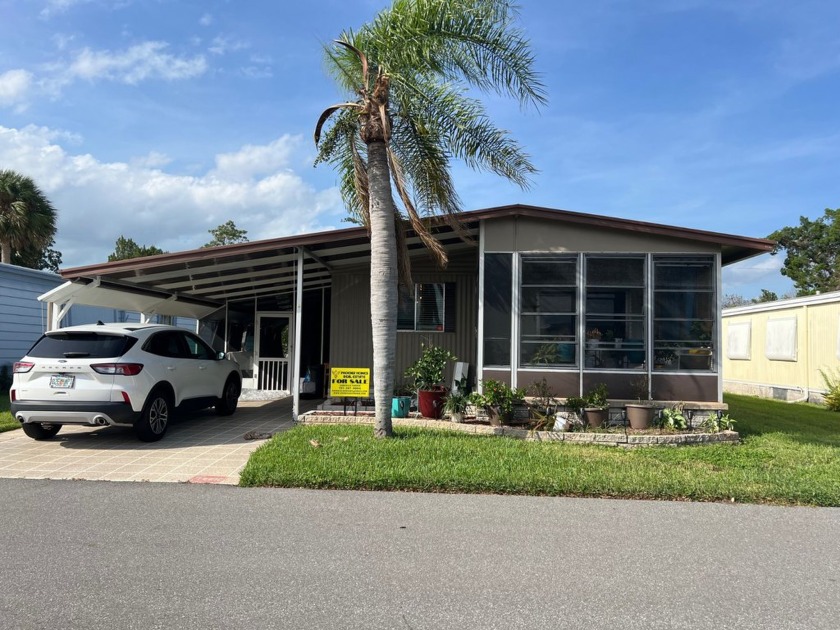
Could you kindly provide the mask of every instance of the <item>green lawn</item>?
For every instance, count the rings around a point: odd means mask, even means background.
[[[0,432],[2,432],[18,428],[20,427],[20,423],[13,419],[9,411],[10,407],[8,394],[4,393],[0,395]]]
[[[241,485],[323,488],[644,498],[840,506],[840,415],[811,405],[795,405],[740,396],[725,397],[744,442],[740,445],[621,450],[616,448],[557,443],[531,443],[508,438],[484,437],[443,431],[397,428],[393,440],[374,440],[371,427],[335,426],[301,426],[274,437],[252,455],[241,476]]]

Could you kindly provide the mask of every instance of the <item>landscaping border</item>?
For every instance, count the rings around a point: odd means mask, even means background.
[[[741,438],[736,431],[723,431],[719,433],[630,434],[622,433],[535,431],[507,426],[497,427],[465,423],[458,423],[422,418],[392,418],[393,426],[399,426],[445,430],[482,435],[496,435],[529,441],[552,442],[566,442],[630,448],[653,446],[681,446],[707,444],[738,444]],[[320,413],[316,410],[299,415],[297,422],[303,424],[332,424],[373,425],[374,419],[372,415],[360,415],[352,416]]]

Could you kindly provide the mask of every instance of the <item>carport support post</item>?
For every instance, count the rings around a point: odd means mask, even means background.
[[[293,405],[292,413],[294,422],[298,420],[300,387],[299,381],[300,375],[301,335],[302,313],[303,274],[304,252],[303,248],[297,248],[296,276],[295,291],[295,318],[294,335],[295,337],[293,349],[292,385]]]

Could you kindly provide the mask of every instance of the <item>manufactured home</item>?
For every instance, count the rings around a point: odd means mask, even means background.
[[[624,219],[520,205],[465,212],[461,218],[467,241],[444,222],[432,222],[433,231],[446,248],[450,263],[444,270],[436,267],[414,233],[408,232],[414,285],[401,291],[395,373],[399,374],[420,355],[421,342],[446,347],[467,364],[473,384],[492,378],[523,388],[544,378],[558,396],[578,395],[598,383],[606,383],[612,398],[630,398],[633,378],[646,374],[654,399],[715,402],[722,400],[720,303],[721,267],[772,250],[772,241]],[[358,227],[114,262],[63,270],[66,283],[41,297],[49,304],[51,326],[58,327],[68,304],[85,303],[200,320],[199,332],[218,349],[233,353],[243,368],[246,388],[293,393],[296,402],[302,383],[323,382],[327,366],[372,367],[370,316],[369,239],[366,230]]]
[[[821,402],[826,388],[822,374],[838,376],[840,368],[840,291],[823,294],[723,309],[722,322],[724,347],[722,368],[724,391],[791,401]]]

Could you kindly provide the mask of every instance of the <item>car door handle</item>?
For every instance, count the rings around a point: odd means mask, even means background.
[[[167,370],[171,371],[175,371],[176,367],[174,366],[167,366]]]
[[[200,365],[199,368],[201,370],[205,370],[207,369],[205,365]]]

